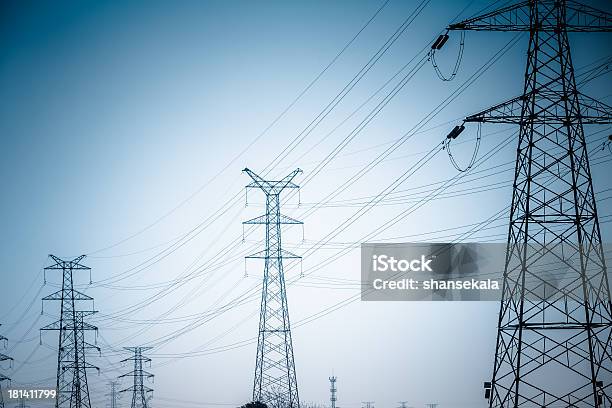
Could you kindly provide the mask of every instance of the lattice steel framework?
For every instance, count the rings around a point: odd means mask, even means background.
[[[574,1],[530,0],[511,5],[449,26],[449,30],[529,31],[529,43],[523,95],[466,118],[466,122],[519,124],[520,128],[511,209],[502,299],[498,327],[497,344],[492,382],[485,385],[490,407],[610,407],[612,403],[612,305],[583,124],[611,123],[612,108],[577,91],[567,32],[612,31],[612,15]],[[564,276],[555,275],[551,269],[551,259],[556,270],[563,270]]]
[[[1,372],[0,373],[0,408],[4,408],[5,406],[3,397],[2,384],[5,382],[10,383],[10,378]],[[12,362],[13,358],[0,352],[0,363],[7,361]],[[4,335],[0,335],[0,344],[2,344],[3,348],[6,348],[8,340]]]
[[[25,398],[20,398],[18,405],[15,406],[15,408],[30,408],[30,406],[25,403]]]
[[[152,347],[141,347],[127,347],[124,349],[130,351],[134,354],[132,357],[122,360],[122,362],[132,361],[134,365],[132,371],[118,377],[120,378],[129,377],[133,377],[133,385],[120,391],[120,393],[131,391],[132,393],[132,397],[131,408],[149,408],[148,402],[149,398],[147,395],[153,392],[153,388],[147,387],[144,383],[144,378],[151,379],[155,376],[143,369],[143,363],[150,363],[151,359],[143,355],[143,352],[151,349]]]
[[[78,270],[90,271],[92,269],[80,263],[85,257],[85,254],[69,261],[65,261],[53,255],[49,257],[56,263],[45,268],[45,275],[47,270],[62,270],[62,288],[56,292],[43,298],[42,301],[60,301],[60,319],[40,329],[42,336],[42,331],[59,331],[59,339],[56,387],[58,391],[55,403],[55,408],[91,408],[87,377],[87,369],[100,369],[86,361],[86,349],[101,350],[96,346],[85,341],[85,331],[92,331],[97,332],[97,327],[85,322],[84,318],[97,312],[92,310],[77,310],[75,302],[86,301],[92,301],[94,299],[74,289],[73,271]]]
[[[244,224],[260,224],[266,227],[266,244],[264,250],[245,258],[265,259],[263,279],[257,353],[253,392],[253,400],[265,403],[272,408],[300,408],[291,334],[283,265],[283,259],[293,258],[298,260],[300,257],[282,249],[281,232],[281,224],[301,224],[303,223],[280,213],[280,195],[283,190],[300,188],[291,181],[302,172],[299,168],[280,180],[276,181],[265,180],[247,168],[242,170],[249,175],[253,181],[245,187],[250,188],[259,188],[266,196],[266,214],[244,222]]]
[[[337,379],[336,375],[331,377],[329,377],[330,385],[330,396],[331,408],[336,408],[337,396],[337,389],[336,385]]]
[[[111,381],[110,384],[111,390],[109,394],[105,394],[110,398],[110,408],[118,408],[118,393],[117,386],[119,383],[115,381]]]

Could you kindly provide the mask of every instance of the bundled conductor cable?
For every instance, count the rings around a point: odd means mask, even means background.
[[[430,53],[430,59],[437,75],[442,81],[451,81],[455,78],[461,63],[463,55],[464,50],[465,38],[465,34],[462,30],[461,37],[459,47],[458,55],[452,72],[450,76],[446,77],[441,71],[436,61],[435,57],[436,51],[440,50],[446,43],[449,38],[448,31],[446,34],[440,35],[432,45]]]
[[[478,124],[477,134],[474,151],[471,159],[469,163],[466,167],[462,169],[457,163],[451,151],[450,146],[451,141],[455,139],[462,133],[465,128],[464,124],[456,126],[447,136],[444,142],[444,149],[446,150],[450,160],[455,169],[460,172],[465,172],[471,169],[475,162],[477,157],[480,145],[481,139],[481,123]]]

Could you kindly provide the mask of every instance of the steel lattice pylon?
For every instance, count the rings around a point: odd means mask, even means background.
[[[150,379],[155,376],[143,369],[143,363],[150,363],[151,359],[147,357],[143,356],[143,351],[149,350],[153,347],[125,347],[125,350],[131,351],[134,355],[132,357],[122,360],[122,362],[132,361],[134,365],[133,371],[120,376],[118,378],[129,377],[133,377],[133,385],[120,391],[121,393],[131,391],[132,393],[132,397],[131,408],[149,408],[147,394],[153,392],[153,389],[144,385],[144,378]]]
[[[117,401],[118,399],[118,395],[117,386],[119,383],[115,381],[111,381],[110,384],[111,390],[110,394],[105,394],[110,397],[110,408],[119,408],[118,405]]]
[[[612,15],[573,1],[529,0],[448,26],[449,30],[529,31],[530,37],[523,95],[466,118],[466,122],[520,124],[501,307],[500,311],[493,380],[485,385],[490,407],[610,407],[612,403],[612,304],[584,133],[583,124],[612,123],[612,108],[577,92],[567,32],[612,31]],[[563,266],[564,276],[558,277],[551,273],[550,259]]]
[[[62,270],[62,288],[58,291],[43,298],[43,301],[55,300],[60,301],[60,319],[40,329],[42,331],[59,331],[59,338],[57,372],[57,396],[55,404],[55,408],[91,408],[87,377],[87,369],[99,369],[86,361],[86,350],[92,348],[100,351],[99,347],[85,342],[85,331],[98,331],[96,327],[85,322],[84,318],[97,312],[91,310],[85,311],[76,309],[75,302],[80,301],[94,301],[92,298],[74,289],[73,282],[73,270],[86,270],[90,272],[90,268],[80,263],[86,255],[80,256],[70,261],[65,261],[53,255],[49,255],[55,263],[45,268],[45,272],[49,270]]]
[[[332,377],[329,377],[330,385],[330,396],[331,408],[336,408],[337,394],[336,396],[337,390],[336,384],[337,380],[337,377],[332,375]]]
[[[30,408],[30,406],[25,404],[25,399],[20,397],[18,405],[15,406],[15,408]]]
[[[283,190],[289,188],[295,189],[300,188],[291,181],[302,171],[297,169],[281,180],[273,181],[265,180],[247,168],[243,170],[254,180],[246,188],[259,188],[266,196],[266,214],[243,223],[266,225],[266,245],[264,250],[246,257],[265,260],[262,290],[261,308],[253,392],[253,400],[265,403],[272,408],[300,408],[291,334],[283,266],[283,259],[291,258],[299,259],[300,257],[282,249],[281,232],[281,224],[302,224],[302,222],[295,220],[280,213],[280,195]]]
[[[3,397],[2,384],[6,382],[10,383],[10,378],[2,373],[0,371],[0,408],[4,408],[5,406]],[[6,355],[0,352],[0,363],[7,361],[12,362],[13,358]],[[5,349],[8,342],[8,339],[2,335],[0,335],[0,343]]]

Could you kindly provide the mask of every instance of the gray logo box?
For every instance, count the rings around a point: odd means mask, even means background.
[[[502,296],[504,271],[506,260],[506,243],[362,243],[361,248],[361,301],[500,301]],[[579,276],[580,252],[559,248],[529,248],[527,258],[538,257],[537,267],[532,267],[527,274],[527,290],[526,298],[537,300],[547,299],[558,295]],[[606,244],[603,249],[607,259],[612,252],[612,246]],[[512,274],[521,267],[510,261],[509,266]]]

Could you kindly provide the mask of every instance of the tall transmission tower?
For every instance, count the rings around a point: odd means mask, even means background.
[[[363,408],[375,408],[374,405],[374,401],[363,401],[362,404]]]
[[[2,385],[5,382],[10,383],[11,379],[7,376],[0,372],[0,408],[5,408],[3,396]],[[2,353],[0,353],[0,363],[7,361],[12,362],[14,359]],[[2,344],[3,348],[6,348],[8,341],[8,339],[2,335],[0,335],[0,344]]]
[[[53,255],[49,255],[55,263],[45,268],[45,273],[49,270],[62,270],[62,288],[56,292],[43,298],[43,301],[55,300],[60,301],[60,319],[40,329],[41,331],[59,331],[59,338],[57,372],[57,394],[55,408],[91,408],[87,377],[87,369],[99,369],[86,361],[86,349],[94,349],[100,351],[98,347],[85,341],[85,331],[97,331],[97,327],[85,322],[84,318],[97,312],[90,310],[77,310],[75,302],[80,301],[94,301],[92,298],[74,289],[73,278],[73,271],[78,270],[90,271],[90,268],[81,264],[85,254],[69,261],[65,261]]]
[[[302,171],[297,169],[279,181],[265,180],[247,168],[243,170],[253,181],[246,188],[259,188],[266,196],[266,213],[242,224],[260,224],[266,227],[266,244],[264,250],[245,258],[265,259],[262,290],[259,330],[253,392],[253,400],[265,403],[272,408],[300,408],[291,334],[283,265],[283,259],[299,259],[300,257],[282,249],[281,238],[281,224],[303,224],[300,222],[280,213],[280,195],[283,190],[300,188],[291,181]]]
[[[118,408],[118,398],[119,394],[118,393],[117,386],[119,383],[115,381],[111,381],[110,384],[111,390],[109,394],[105,394],[110,398],[110,403],[109,407],[112,408]]]
[[[330,398],[331,404],[331,408],[336,408],[337,394],[336,396],[337,390],[336,384],[337,378],[337,377],[332,375],[332,377],[329,377],[330,385],[330,394],[331,394]]]
[[[144,385],[144,378],[150,379],[155,376],[143,369],[143,363],[150,363],[151,359],[143,355],[143,352],[152,348],[153,347],[126,347],[125,349],[133,353],[132,357],[122,360],[122,362],[133,361],[133,371],[120,376],[118,378],[133,377],[133,385],[120,391],[121,393],[131,391],[132,393],[132,397],[131,408],[149,408],[147,394],[152,392],[154,390]]]
[[[492,382],[484,383],[490,407],[610,407],[612,403],[612,305],[583,125],[612,123],[612,108],[577,91],[568,32],[612,32],[612,15],[572,0],[530,0],[519,2],[449,26],[448,30],[505,31],[530,32],[523,94],[466,118],[464,122],[516,124],[520,126],[507,247],[505,271]],[[548,280],[551,256],[567,270],[566,278],[554,285]]]

